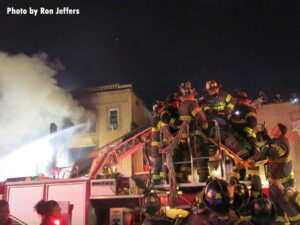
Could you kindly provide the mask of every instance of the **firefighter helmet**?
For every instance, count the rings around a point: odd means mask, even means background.
[[[247,99],[249,98],[247,92],[245,91],[238,90],[235,92],[235,96],[236,98]]]
[[[150,215],[154,215],[159,209],[160,211],[161,205],[160,198],[157,194],[153,193],[148,193],[144,198],[144,207],[146,208],[146,212],[150,214]]]
[[[206,84],[206,90],[210,90],[214,89],[219,88],[222,86],[220,85],[214,80],[209,80],[211,81],[207,81]]]
[[[189,96],[191,94],[195,94],[196,92],[195,88],[192,87],[192,85],[190,81],[185,81],[187,82],[180,83],[179,87],[179,91],[181,96]]]
[[[237,100],[240,101],[247,101],[251,102],[251,101],[250,97],[249,97],[247,92],[245,91],[237,90],[234,95]]]
[[[179,101],[179,97],[177,93],[172,93],[174,94],[170,95],[166,98],[166,102],[167,104],[171,104],[175,103]]]
[[[204,194],[202,196],[203,202],[206,207],[212,211],[221,214],[225,214],[229,212],[230,200],[228,189],[227,190],[228,183],[224,180],[219,179],[215,178],[215,179],[208,183],[205,190]]]
[[[242,183],[239,183],[234,186],[234,200],[232,205],[231,208],[235,210],[242,208],[248,204],[249,204],[249,191],[246,184]]]
[[[273,204],[269,199],[265,198],[258,198],[253,201],[251,205],[251,213],[252,221],[256,224],[266,225],[269,224],[273,224],[276,218],[276,212],[275,208]]]
[[[251,104],[251,100],[248,95],[246,91],[237,90],[234,95],[236,98],[239,104],[249,105]]]
[[[157,100],[153,105],[153,107],[152,108],[154,113],[158,113],[159,112],[163,109],[164,105],[164,102],[160,101]]]

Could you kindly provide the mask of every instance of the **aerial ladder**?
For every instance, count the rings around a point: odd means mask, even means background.
[[[106,165],[115,164],[129,155],[133,154],[135,152],[145,146],[146,140],[150,138],[151,132],[151,128],[147,128],[142,131],[129,138],[122,142],[116,145],[115,146],[111,143],[97,150],[98,153],[99,151],[99,156],[95,158],[92,164],[89,175],[89,178],[95,178],[96,176]]]

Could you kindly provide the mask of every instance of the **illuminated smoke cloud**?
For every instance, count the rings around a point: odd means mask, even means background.
[[[38,54],[31,57],[23,54],[11,55],[6,53],[0,52],[0,138],[0,157],[7,154],[15,149],[36,139],[45,136],[49,133],[49,126],[51,122],[55,122],[61,125],[64,118],[70,118],[74,124],[87,121],[82,121],[83,118],[88,118],[88,113],[83,107],[79,106],[73,98],[61,88],[57,84],[55,77],[58,69],[63,69],[63,66],[58,59],[50,62],[46,54]]]

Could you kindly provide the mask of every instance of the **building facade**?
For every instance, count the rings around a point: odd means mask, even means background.
[[[108,85],[83,89],[73,93],[74,98],[84,107],[94,112],[96,116],[94,121],[89,131],[85,133],[75,134],[71,139],[69,148],[73,151],[76,151],[84,149],[96,149],[111,143],[111,145],[116,145],[122,141],[122,137],[137,128],[150,126],[151,118],[151,114],[143,102],[134,92],[130,84],[121,85],[119,84],[111,84],[113,85]],[[143,161],[142,163],[143,153],[141,149],[132,155],[125,158],[122,162],[122,174],[131,175],[133,171],[143,171]]]

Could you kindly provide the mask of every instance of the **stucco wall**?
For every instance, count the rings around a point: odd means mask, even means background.
[[[75,97],[84,107],[95,110],[97,115],[96,124],[96,131],[94,134],[94,138],[97,147],[101,147],[112,141],[113,141],[130,132],[134,125],[140,127],[149,126],[151,121],[151,114],[143,102],[132,90],[132,85],[114,85],[103,88],[91,88]],[[134,172],[143,170],[143,151],[141,149],[126,158],[120,163],[121,172],[126,176],[131,176]],[[109,126],[109,109],[119,109],[119,125],[117,129],[111,129]],[[73,148],[78,143],[82,143],[83,140],[80,139],[80,135],[76,135],[77,141],[73,143]]]
[[[80,96],[78,98],[82,105],[86,107],[91,108],[95,110],[97,115],[96,126],[97,146],[100,147],[120,137],[129,132],[131,128],[132,116],[132,110],[131,106],[132,102],[131,93],[132,93],[131,88],[126,88],[124,89],[107,91],[103,92],[98,92]],[[119,109],[119,123],[117,129],[111,129],[109,126],[109,109]]]

